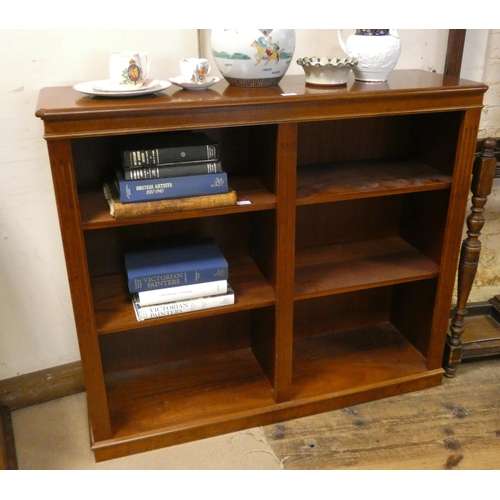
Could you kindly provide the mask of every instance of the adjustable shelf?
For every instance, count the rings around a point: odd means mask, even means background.
[[[439,270],[439,266],[399,237],[395,236],[379,239],[311,248],[298,252],[296,259],[296,280],[294,290],[296,298],[307,298],[329,294],[347,292],[356,290],[389,285],[437,277]]]
[[[327,164],[304,166],[299,169],[297,179],[297,205],[301,205],[388,195],[443,189],[449,189],[451,185],[451,176],[442,173],[424,164],[414,161],[404,161],[358,160]]]
[[[86,191],[80,195],[82,225],[84,230],[89,230],[126,225],[134,225],[166,220],[185,219],[196,217],[205,217],[217,215],[275,209],[276,197],[260,183],[258,179],[251,177],[239,177],[235,176],[230,179],[230,185],[237,193],[237,202],[245,202],[240,206],[236,206],[204,209],[195,211],[177,212],[169,214],[160,214],[155,216],[115,219],[111,217],[108,205],[104,198],[102,189],[94,189]]]

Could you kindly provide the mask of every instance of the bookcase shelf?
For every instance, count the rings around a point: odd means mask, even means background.
[[[132,378],[129,373],[117,373],[107,377],[110,405],[113,421],[117,423],[115,434],[117,438],[141,433],[154,431],[159,428],[170,429],[184,429],[187,421],[193,427],[231,415],[272,406],[274,402],[271,387],[260,366],[249,348],[221,354],[203,356],[194,360],[172,362],[156,368],[155,371],[135,372]],[[165,408],[152,416],[150,411],[151,407]],[[141,392],[137,392],[137,385],[142,388]]]
[[[104,198],[102,189],[94,189],[86,191],[80,195],[82,226],[84,230],[90,230],[123,225],[133,225],[157,221],[182,219],[244,212],[274,209],[276,204],[275,196],[262,185],[257,178],[239,176],[235,176],[230,179],[230,187],[236,191],[238,202],[246,202],[243,204],[229,207],[211,208],[202,210],[181,212],[144,217],[139,217],[115,219],[110,215],[108,204]]]
[[[328,246],[316,247],[303,250],[297,253],[296,262],[295,297],[299,299],[329,294],[340,293],[361,289],[438,277],[439,266],[399,237],[395,236],[374,240],[346,243]]]
[[[439,385],[444,372],[441,366],[471,178],[471,170],[485,85],[422,71],[394,71],[387,85],[368,85],[352,80],[342,89],[309,89],[301,76],[286,76],[277,87],[260,89],[235,88],[222,81],[203,94],[171,89],[138,99],[97,99],[81,95],[68,86],[41,90],[36,114],[44,123],[87,396],[93,450],[97,461],[105,460],[246,428],[263,425]],[[103,182],[111,177],[117,165],[120,144],[131,134],[152,134],[183,130],[202,131],[219,144],[222,165],[241,205],[113,219],[103,195]],[[229,262],[229,284],[235,289],[235,305],[137,322],[125,278],[123,254],[131,244],[173,240],[186,237],[211,237]]]
[[[426,165],[413,161],[405,161],[357,160],[327,164],[302,166],[299,170],[297,176],[297,205],[302,205],[360,198],[442,189],[449,189],[451,185],[451,176],[442,173]]]
[[[357,329],[302,338],[294,342],[294,386],[293,399],[317,397],[326,392],[331,394],[357,390],[361,387],[388,383],[392,383],[396,380],[421,375],[427,371],[425,358],[388,322]]]

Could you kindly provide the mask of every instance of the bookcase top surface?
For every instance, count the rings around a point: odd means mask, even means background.
[[[355,81],[352,74],[347,85],[342,87],[316,88],[306,86],[304,75],[285,76],[278,86],[265,88],[243,88],[231,86],[224,80],[207,90],[200,92],[194,92],[170,87],[162,92],[141,97],[127,98],[108,98],[88,96],[78,92],[71,87],[48,87],[41,90],[35,115],[45,122],[45,138],[52,138],[131,133],[137,131],[231,125],[261,123],[274,123],[328,118],[426,111],[462,109],[482,106],[482,98],[488,87],[484,84],[445,76],[421,70],[399,70],[392,73],[388,81],[381,83],[367,83]],[[244,116],[235,116],[235,107],[245,108]],[[414,105],[407,108],[402,104],[414,101]],[[185,120],[195,109],[197,115]],[[57,123],[66,125],[59,129]]]

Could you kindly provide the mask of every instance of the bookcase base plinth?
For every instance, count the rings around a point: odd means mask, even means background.
[[[238,414],[228,415],[217,421],[209,421],[174,429],[159,429],[153,432],[126,436],[93,443],[92,448],[97,462],[113,459],[181,444],[260,426],[272,424],[325,412],[389,397],[396,396],[441,385],[444,371],[440,369],[395,381],[383,387],[372,387],[360,388],[354,392],[348,391],[332,395],[326,398],[311,398],[300,400],[295,400],[291,403],[282,403]]]

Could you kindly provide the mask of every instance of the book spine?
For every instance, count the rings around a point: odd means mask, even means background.
[[[190,285],[168,288],[164,288],[137,293],[137,302],[141,307],[167,303],[172,302],[223,294],[227,293],[227,280],[220,280],[218,281],[208,282]]]
[[[234,291],[231,289],[226,294],[210,297],[205,297],[188,300],[150,306],[142,307],[133,299],[134,310],[138,321],[142,321],[150,319],[191,312],[231,305],[235,303]]]
[[[181,161],[190,162],[202,160],[209,160],[213,161],[217,159],[219,154],[218,144],[206,144],[204,145],[194,145],[179,147],[158,148],[134,150],[127,150],[123,151],[123,165],[129,167],[136,167],[156,165],[162,163],[169,163]]]
[[[209,282],[227,280],[228,276],[228,268],[227,264],[201,269],[163,274],[158,274],[131,278],[128,281],[129,292],[134,293],[183,286]]]
[[[186,176],[207,174],[220,173],[222,172],[222,166],[220,161],[214,162],[201,162],[170,164],[166,165],[164,164],[148,167],[132,168],[124,168],[124,178],[127,180],[137,180],[148,179],[165,178]]]
[[[117,178],[121,203],[129,203],[191,197],[225,193],[228,193],[228,187],[227,174],[224,172],[214,174],[210,174],[176,177],[167,179],[145,180],[130,181],[123,179]]]

